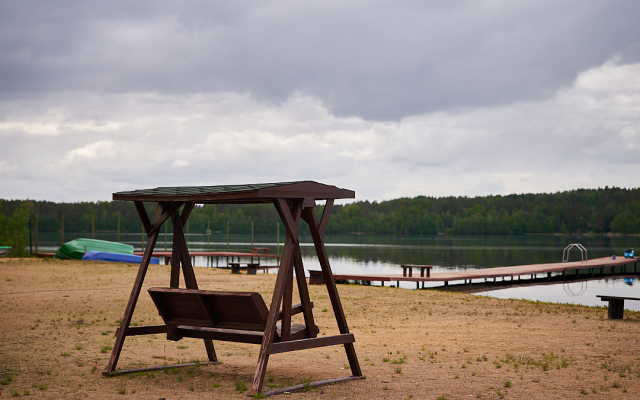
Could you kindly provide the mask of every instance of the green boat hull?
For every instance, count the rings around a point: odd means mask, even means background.
[[[76,239],[66,243],[58,249],[55,254],[55,258],[64,259],[82,259],[85,252],[92,251],[96,251],[132,255],[134,250],[133,246],[125,244],[101,240],[91,239]]]

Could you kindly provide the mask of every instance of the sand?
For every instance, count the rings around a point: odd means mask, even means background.
[[[340,284],[338,288],[351,332],[355,333],[357,354],[366,379],[325,386],[305,392],[278,395],[270,398],[315,399],[483,399],[640,398],[640,313],[625,310],[625,320],[608,321],[606,308],[497,299],[466,294]],[[214,342],[221,364],[111,377],[102,376],[137,270],[137,265],[36,259],[0,259],[0,397],[122,399],[247,398],[259,350],[259,345]],[[305,382],[351,375],[343,346],[337,346],[271,355],[264,390]],[[207,359],[202,340],[167,341],[165,334],[126,338],[118,369]],[[200,289],[260,292],[268,305],[275,280],[275,275],[232,275],[226,270],[195,268]],[[133,320],[137,325],[162,323],[145,289],[152,286],[168,286],[170,267],[150,266]],[[315,305],[314,314],[322,336],[338,333],[325,286],[310,286],[310,294]]]

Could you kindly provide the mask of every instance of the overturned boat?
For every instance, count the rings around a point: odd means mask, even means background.
[[[101,240],[80,238],[68,242],[61,246],[56,252],[54,257],[61,259],[82,259],[86,252],[93,251],[133,255],[134,247],[130,245],[126,244]]]

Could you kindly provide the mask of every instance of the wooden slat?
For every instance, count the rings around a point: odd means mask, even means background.
[[[355,342],[354,334],[350,333],[337,335],[318,337],[298,340],[294,340],[286,342],[273,343],[270,348],[270,354],[274,354],[293,351],[322,347],[341,344],[346,344]]]
[[[166,333],[167,329],[166,325],[152,325],[148,326],[135,326],[137,327],[129,326],[126,332],[126,336],[135,336],[142,335],[155,334]],[[116,334],[117,336],[117,331]]]
[[[268,310],[261,296],[254,292],[222,292],[185,289],[161,288],[150,288],[149,292],[161,316],[167,325],[183,325],[233,330],[247,330],[264,332]]]
[[[640,298],[634,297],[613,296],[605,295],[596,295],[596,297],[601,298],[602,301],[611,300],[609,299],[620,300],[640,300]]]
[[[147,233],[149,235],[162,227],[163,223],[173,215],[180,208],[183,203],[179,202],[171,203],[173,202],[165,202],[162,206],[163,213],[155,218],[154,222]]]
[[[253,331],[199,327],[194,326],[178,325],[177,328],[181,335],[185,337],[196,338],[211,340],[216,340],[256,344],[261,344],[265,333],[261,331]]]
[[[136,208],[138,214],[140,218],[142,224],[146,233],[150,232],[151,224],[149,220],[149,218],[142,202],[143,201],[134,201],[134,204]]]
[[[185,202],[185,204],[183,210],[181,214],[181,221],[183,226],[185,226],[192,211],[195,205],[195,202],[191,201],[189,202]]]
[[[288,235],[290,235],[295,243],[298,239],[298,223],[299,219],[295,219],[295,215],[293,215],[285,199],[275,199],[274,203],[284,225]]]
[[[133,373],[144,372],[148,372],[168,369],[175,368],[190,367],[198,365],[204,366],[208,365],[212,365],[219,364],[216,362],[191,362],[189,363],[183,363],[167,365],[155,366],[127,369],[117,370],[110,374],[110,376],[118,376]]]
[[[303,304],[301,303],[299,303],[291,307],[291,315],[295,315],[299,313],[303,312],[304,308]],[[278,315],[278,320],[281,320],[282,318],[282,311],[280,311]],[[310,307],[312,308],[314,307],[314,303],[312,302],[310,302]]]
[[[335,378],[311,382],[307,384],[302,384],[290,386],[291,387],[279,388],[261,393],[266,396],[269,396],[277,394],[290,393],[306,389],[308,387],[317,387],[347,381],[360,379],[364,379],[364,376],[347,376],[345,377]]]
[[[318,233],[323,241],[328,225],[329,218],[334,204],[334,199],[327,199],[320,222],[318,228]]]

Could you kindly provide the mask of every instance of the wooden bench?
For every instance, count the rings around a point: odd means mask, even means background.
[[[227,266],[231,267],[231,273],[234,274],[240,274],[240,263],[233,262],[229,262]]]
[[[247,343],[261,344],[264,336],[268,314],[268,309],[261,295],[254,292],[230,292],[169,288],[149,288],[149,293],[167,327],[167,339],[176,341],[187,337]],[[286,340],[296,340],[316,336],[318,331],[317,325],[308,330],[305,324],[292,324]],[[279,342],[283,339],[282,325],[278,322],[274,342]],[[302,312],[302,304],[292,306],[292,315]],[[283,319],[281,311],[277,320]]]
[[[430,277],[430,271],[433,266],[431,265],[420,265],[404,264],[400,266],[403,268],[403,277],[412,277],[412,269],[415,268],[420,268],[420,275],[421,277],[425,277],[425,270],[426,272],[426,277]],[[408,271],[408,276],[407,273],[407,269]]]
[[[309,278],[309,284],[312,285],[323,285],[324,283],[324,279],[323,274],[321,270],[309,270],[310,277]]]
[[[248,263],[247,266],[247,274],[250,275],[255,275],[257,274],[257,270],[260,266],[260,264],[258,263]]]
[[[596,297],[600,298],[603,301],[608,301],[608,319],[623,319],[624,305],[625,300],[640,300],[640,298],[632,297],[609,296],[607,295],[597,295]]]

